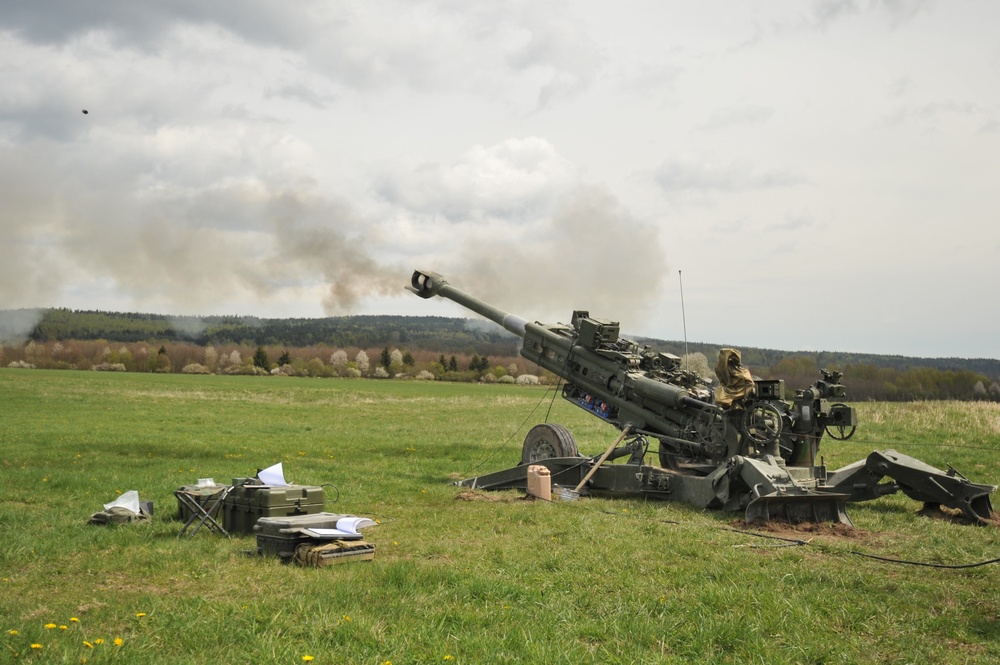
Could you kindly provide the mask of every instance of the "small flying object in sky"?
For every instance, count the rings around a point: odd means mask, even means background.
[[[84,109],[82,111],[83,114],[88,114],[88,110]]]

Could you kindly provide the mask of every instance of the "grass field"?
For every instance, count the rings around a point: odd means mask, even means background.
[[[975,527],[916,515],[919,505],[899,495],[849,507],[856,529],[766,533],[809,541],[801,546],[739,531],[738,516],[667,503],[595,499],[556,503],[528,502],[515,493],[469,495],[450,484],[450,477],[497,470],[516,463],[526,427],[545,420],[551,402],[542,388],[413,382],[162,375],[2,369],[0,381],[0,662],[79,663],[484,663],[994,663],[1000,661],[1000,565],[947,569],[879,562],[854,552],[929,563],[966,564],[1000,557],[1000,527]],[[327,511],[371,516],[380,523],[364,533],[377,546],[376,560],[312,569],[243,554],[256,546],[254,536],[227,538],[204,532],[180,540],[173,490],[207,476],[226,482],[281,460],[290,481],[327,485]],[[861,427],[852,441],[825,443],[822,452],[831,469],[890,446],[941,468],[949,462],[976,482],[1000,482],[1000,405],[950,403],[859,404]],[[156,503],[153,522],[115,527],[85,526],[90,515],[130,488]],[[599,454],[618,433],[558,399],[547,419],[569,426],[585,454]]]

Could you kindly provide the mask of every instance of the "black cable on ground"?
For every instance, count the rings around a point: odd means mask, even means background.
[[[466,478],[470,473],[475,471],[489,461],[498,453],[505,448],[516,435],[525,425],[531,417],[538,409],[547,397],[548,390],[542,396],[539,401],[528,414],[522,422],[501,445],[477,464],[462,475]]]
[[[895,559],[873,555],[851,550],[848,550],[850,554],[885,562],[927,567],[946,569],[960,569],[973,568],[1000,562],[1000,558],[996,558],[975,563],[969,564],[941,564]]]
[[[329,483],[321,485],[322,488],[331,487],[336,491],[336,497],[333,501],[334,505],[339,501],[340,495],[339,488],[332,484]]]
[[[974,568],[992,564],[1000,563],[1000,557],[969,564],[943,564],[897,559],[864,553],[852,550],[846,550],[851,554],[883,562],[953,570]],[[789,544],[785,546],[803,546],[812,544],[812,539],[807,540],[787,538],[770,534],[766,534],[740,529],[718,526],[719,529],[735,533],[747,535],[765,539],[770,539],[782,541]],[[609,511],[601,511],[616,515],[618,515]],[[678,524],[676,521],[668,523]]]

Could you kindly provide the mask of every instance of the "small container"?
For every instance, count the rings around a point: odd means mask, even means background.
[[[528,494],[547,501],[552,501],[551,486],[551,475],[550,471],[547,467],[540,465],[529,465],[527,472],[527,490]]]
[[[557,485],[553,489],[553,500],[564,501],[575,501],[580,498],[580,494],[574,490]]]

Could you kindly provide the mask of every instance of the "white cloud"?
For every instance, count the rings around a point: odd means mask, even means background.
[[[994,220],[1000,109],[995,34],[1000,4],[898,0],[674,4],[645,0],[622,3],[432,2],[297,3],[295,11],[262,0],[228,4],[176,0],[153,3],[4,2],[0,46],[0,230],[8,253],[0,266],[0,309],[56,305],[187,313],[306,315],[367,311],[432,313],[433,306],[402,299],[411,268],[428,268],[519,313],[551,321],[582,307],[644,335],[671,336],[678,317],[674,269],[684,269],[690,319],[705,341],[788,348],[817,347],[926,355],[997,355],[986,339],[1000,334],[1000,316],[965,293],[992,282],[1000,231]],[[815,327],[760,322],[759,298],[780,293],[778,315],[815,315],[817,294],[832,292],[850,311]],[[930,317],[909,302],[947,302],[949,317]]]
[[[721,165],[715,163],[671,160],[663,163],[657,170],[654,176],[657,184],[666,192],[740,192],[748,190],[797,186],[805,182],[805,178],[793,173],[776,170],[766,170],[744,161],[737,161]]]
[[[501,217],[509,223],[530,222],[549,213],[555,200],[575,184],[578,177],[572,164],[557,154],[551,145],[539,138],[508,139],[491,147],[475,146],[451,165],[423,164],[412,166],[408,171],[387,173],[380,180],[377,191],[388,202],[419,214],[439,215],[447,220],[459,222]]]

